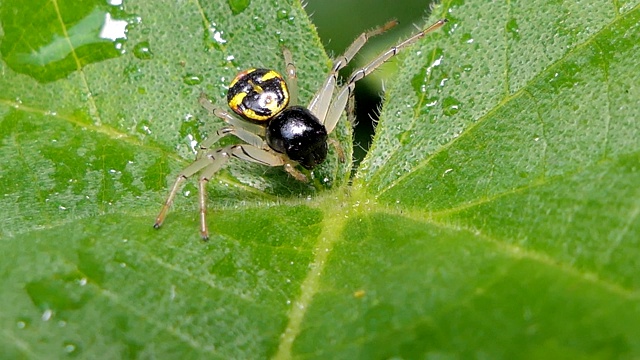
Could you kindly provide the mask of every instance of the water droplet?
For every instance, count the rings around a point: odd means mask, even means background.
[[[77,345],[73,343],[68,342],[64,344],[64,351],[68,354],[73,354],[78,350],[78,346]]]
[[[519,39],[520,37],[519,32],[519,28],[516,19],[512,18],[507,22],[506,29],[509,34],[515,39]]]
[[[143,76],[142,71],[136,62],[133,64],[129,65],[124,68],[123,73],[126,76],[132,81],[140,80],[139,79]]]
[[[53,311],[50,309],[46,309],[41,316],[42,321],[48,321],[52,318],[53,314]]]
[[[188,73],[183,78],[183,82],[187,85],[197,85],[201,83],[202,83],[202,78],[200,75]]]
[[[230,7],[233,14],[237,15],[244,11],[250,4],[250,0],[228,0],[228,3]]]
[[[136,124],[136,131],[140,133],[145,135],[149,135],[151,134],[151,130],[150,125],[151,127],[151,123],[150,121],[145,119],[140,121]]]
[[[436,97],[430,97],[425,100],[425,107],[430,108],[431,108],[437,105],[438,103],[438,98]]]
[[[461,103],[456,99],[452,97],[448,97],[443,100],[442,106],[443,108],[443,114],[447,116],[452,116],[458,113],[460,109],[461,105]]]
[[[150,45],[148,41],[142,41],[134,46],[133,53],[136,58],[143,60],[149,60],[153,58],[153,54],[150,48]]]
[[[93,95],[91,92],[85,92],[81,94],[81,99],[84,101],[90,101]]]
[[[428,68],[428,72],[430,73],[433,69],[434,68],[438,67],[443,64],[442,63],[444,57],[444,53],[442,49],[438,48],[435,49],[435,54],[436,58],[433,62]]]
[[[283,8],[279,9],[278,9],[276,17],[279,20],[283,20],[288,18],[289,17],[289,13],[287,9],[281,9]]]
[[[460,40],[461,42],[470,44],[474,42],[474,40],[471,34],[469,33],[464,33],[460,38]]]
[[[559,92],[563,89],[575,88],[575,86],[579,83],[579,79],[576,75],[580,73],[580,67],[575,63],[569,62],[563,67],[562,72],[556,72],[553,74],[553,78],[549,79],[549,82],[553,89]]]
[[[197,145],[204,139],[200,136],[199,127],[199,122],[191,120],[193,118],[186,118],[181,124],[179,132],[182,137],[187,139],[189,147],[194,154],[197,153]]]
[[[99,36],[101,38],[110,40],[115,41],[119,39],[126,39],[126,28],[128,24],[128,21],[124,20],[113,19],[109,13],[106,12],[103,25],[100,31]]]
[[[258,17],[257,16],[253,18],[253,20],[254,30],[259,32],[260,31],[264,30],[266,26],[264,22]]]
[[[208,29],[206,39],[206,43],[218,50],[223,50],[223,45],[227,43],[227,39],[224,38],[224,31],[218,29],[216,23],[211,23]]]
[[[75,274],[58,274],[53,278],[45,278],[27,283],[25,289],[31,300],[36,306],[43,310],[41,317],[43,321],[48,321],[53,315],[55,311],[80,308],[86,301],[86,293],[79,291],[76,285],[80,278]]]

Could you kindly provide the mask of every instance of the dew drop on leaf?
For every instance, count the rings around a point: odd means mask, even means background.
[[[250,4],[250,0],[228,0],[228,3],[230,7],[233,14],[237,15],[243,12]]]
[[[461,104],[460,101],[452,97],[448,97],[443,100],[442,108],[443,106],[443,111],[444,115],[448,116],[452,116],[456,114],[457,114],[460,109]]]
[[[190,74],[186,74],[183,78],[183,82],[187,85],[197,85],[201,83],[202,83],[202,76],[195,74],[188,73]]]
[[[148,41],[144,41],[135,45],[133,51],[134,56],[139,59],[144,60],[149,60],[153,58],[153,54],[151,50],[150,45]]]

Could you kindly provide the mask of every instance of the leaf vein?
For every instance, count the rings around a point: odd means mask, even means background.
[[[190,279],[208,286],[209,287],[214,290],[229,294],[230,295],[235,296],[244,301],[253,305],[257,305],[254,299],[246,295],[236,293],[229,289],[221,286],[203,278],[195,275],[187,270],[171,264],[165,262],[157,256],[152,255],[148,252],[143,253],[152,261],[158,265],[166,269],[185,276]]]
[[[90,114],[94,119],[96,125],[100,126],[102,123],[97,106],[93,97],[89,86],[88,81],[84,72],[79,58],[71,41],[67,31],[66,25],[63,20],[58,4],[58,0],[52,0],[56,13],[56,15],[60,24],[64,37],[67,41],[72,55],[76,64],[76,68],[79,74],[85,91],[87,95],[87,101],[90,110]]]
[[[13,335],[13,333],[6,329],[3,329],[2,332],[5,339],[9,339],[13,345],[14,345],[28,355],[32,359],[36,358],[38,359],[43,357],[36,355],[31,348],[29,343],[24,341],[20,338]]]
[[[582,43],[578,44],[568,51],[555,61],[549,64],[545,71],[541,71],[533,77],[521,88],[516,92],[503,98],[496,106],[480,117],[463,131],[459,135],[440,147],[427,157],[415,165],[412,171],[408,171],[391,182],[379,191],[377,195],[379,196],[398,185],[403,181],[413,175],[415,171],[428,165],[433,158],[442,152],[448,149],[456,143],[470,134],[473,130],[486,121],[494,114],[508,103],[520,97],[529,88],[554,67],[558,66],[564,62],[570,57],[578,53],[586,47],[594,43],[601,34],[615,24],[624,20],[628,15],[616,17],[610,22],[594,33]],[[385,166],[394,166],[395,162],[389,161],[378,170],[377,174],[382,174]],[[370,182],[376,177],[374,173]]]
[[[196,350],[203,350],[209,353],[213,354],[217,353],[214,346],[210,345],[206,345],[199,342],[191,336],[185,333],[184,333],[168,324],[163,323],[146,315],[151,313],[147,311],[141,311],[132,306],[127,303],[120,300],[118,295],[106,289],[96,286],[99,290],[99,293],[125,309],[126,309],[139,318],[145,321],[151,325],[170,334]]]
[[[445,229],[457,231],[466,231],[478,238],[494,245],[497,249],[506,254],[511,256],[515,259],[529,259],[541,264],[558,270],[568,275],[580,278],[586,281],[597,285],[610,292],[629,299],[640,299],[640,290],[626,288],[621,285],[602,278],[597,274],[587,270],[578,268],[567,262],[553,258],[547,254],[515,244],[504,239],[501,239],[482,233],[480,229],[470,228],[456,224],[451,224],[444,222],[437,221],[430,217],[425,217],[423,213],[415,212],[403,211],[402,214],[417,221],[421,221]],[[636,209],[636,213],[632,218],[636,218],[640,209]]]
[[[603,257],[605,263],[609,263],[611,258],[612,253],[620,246],[625,235],[628,234],[632,226],[638,217],[640,213],[640,200],[636,201],[634,209],[631,212],[628,220],[615,238],[612,244],[608,247],[606,252]],[[634,198],[639,199],[638,194],[640,191],[637,191]]]

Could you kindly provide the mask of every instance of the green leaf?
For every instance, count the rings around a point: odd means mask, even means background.
[[[400,55],[400,72],[388,88],[373,147],[348,186],[350,163],[340,163],[334,153],[315,173],[311,185],[297,182],[280,169],[232,162],[208,185],[210,242],[199,241],[196,187],[193,180],[181,191],[163,228],[155,231],[151,225],[177,173],[192,161],[194,145],[222,125],[196,103],[202,91],[218,106],[225,106],[225,87],[239,70],[257,66],[283,70],[281,46],[291,49],[298,67],[301,103],[308,102],[331,66],[300,3],[230,0],[154,3],[130,0],[114,5],[100,1],[4,1],[0,5],[0,190],[0,275],[0,358],[57,358],[67,355],[88,358],[374,358],[477,357],[500,358],[635,358],[640,356],[640,217],[640,72],[640,4],[630,1],[497,3],[482,1],[447,1],[434,9],[432,19],[446,17],[451,22]],[[350,131],[344,121],[334,134],[350,155]]]

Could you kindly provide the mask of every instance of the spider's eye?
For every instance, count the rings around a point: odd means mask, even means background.
[[[262,69],[249,69],[238,74],[231,83],[227,95],[228,104],[231,109],[245,119],[256,122],[264,122],[269,120],[283,110],[288,105],[289,97],[287,86],[282,76],[274,70]]]

